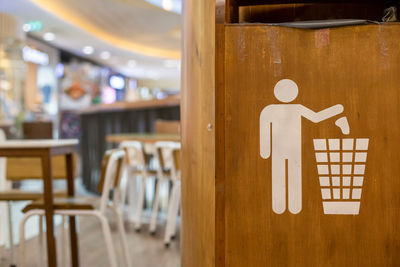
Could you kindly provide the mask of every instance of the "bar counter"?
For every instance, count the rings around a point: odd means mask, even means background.
[[[180,120],[180,97],[175,96],[160,100],[151,100],[132,102],[119,102],[112,104],[103,104],[94,106],[84,110],[80,113],[82,129],[81,143],[82,165],[82,178],[84,186],[90,191],[97,193],[97,188],[101,163],[101,158],[105,150],[117,145],[106,142],[106,136],[111,134],[128,133],[154,133],[154,124],[157,119],[168,120]]]
[[[159,107],[165,108],[166,107],[175,107],[180,105],[180,96],[174,96],[163,99],[147,100],[136,101],[134,102],[129,102],[123,101],[110,104],[103,104],[95,105],[86,109],[81,112],[81,114],[99,113],[106,112],[113,112],[130,110],[139,109],[144,109],[148,108],[153,109]]]

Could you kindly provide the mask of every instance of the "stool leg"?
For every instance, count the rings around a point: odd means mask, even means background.
[[[146,179],[143,177],[141,177],[141,186],[139,194],[139,200],[137,204],[137,215],[135,225],[135,229],[136,231],[140,231],[141,225],[143,207],[145,195],[146,183]]]
[[[117,263],[116,256],[112,240],[111,232],[109,224],[106,218],[102,215],[98,215],[97,218],[99,218],[99,219],[101,223],[104,236],[109,257],[111,267],[117,267]]]
[[[172,234],[173,234],[174,230],[173,228],[176,224],[177,211],[179,206],[179,187],[174,182],[171,192],[171,196],[169,200],[168,210],[166,228],[165,233],[164,244],[169,247],[169,243],[171,239]]]
[[[12,216],[12,212],[11,201],[7,202],[8,216],[8,221],[9,237],[10,255],[10,266],[15,266],[14,249],[14,244],[13,231]]]
[[[180,184],[177,191],[178,198],[177,196],[176,204],[174,212],[175,216],[173,222],[172,230],[171,234],[171,238],[175,238],[177,230],[177,223],[179,215],[180,206],[181,202],[181,189]]]
[[[66,251],[68,247],[67,244],[67,230],[66,226],[67,220],[65,215],[62,215],[62,222],[61,226],[62,236],[62,246],[61,257],[61,261],[62,265],[61,266],[65,267],[66,265]]]
[[[18,252],[19,258],[19,263],[18,267],[24,267],[25,265],[25,224],[28,219],[33,215],[39,215],[43,216],[43,213],[41,212],[38,213],[37,211],[31,211],[27,213],[26,213],[20,223],[19,228],[19,254]]]
[[[131,178],[127,180],[127,183],[126,190],[122,191],[122,195],[126,194],[126,198],[128,203],[128,220],[136,224],[137,210],[138,201],[139,201],[137,189],[137,178],[135,177],[129,177]]]
[[[123,179],[124,185],[122,188],[121,193],[121,213],[124,218],[125,210],[125,206],[127,199],[127,192],[128,188],[130,185],[130,180],[127,175],[128,175],[126,172],[124,176],[122,176],[126,179]],[[130,204],[129,202],[129,206],[130,208]]]
[[[126,234],[124,226],[122,217],[120,213],[118,211],[116,207],[110,206],[110,208],[113,212],[116,218],[117,222],[118,231],[120,236],[120,239],[122,247],[123,257],[125,262],[125,266],[127,267],[131,267],[131,261],[129,255],[128,247],[127,243]]]
[[[153,234],[154,234],[156,230],[157,220],[158,211],[159,205],[159,197],[161,189],[161,186],[164,179],[160,179],[156,180],[157,183],[156,187],[156,191],[154,196],[154,200],[152,213],[150,227],[150,233]]]

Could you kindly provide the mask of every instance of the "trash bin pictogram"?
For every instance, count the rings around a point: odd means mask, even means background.
[[[366,164],[369,138],[345,138],[343,139],[314,139],[314,147],[320,186],[321,190],[324,214],[359,214],[360,204]]]

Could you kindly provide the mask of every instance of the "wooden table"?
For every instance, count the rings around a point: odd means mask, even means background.
[[[107,142],[118,143],[120,143],[124,141],[139,141],[145,143],[154,143],[158,141],[171,141],[180,142],[181,138],[179,134],[162,134],[144,133],[146,134],[138,133],[130,133],[126,134],[112,134],[107,136],[106,139]]]
[[[51,157],[58,155],[65,155],[66,161],[68,196],[73,197],[74,193],[73,153],[75,148],[79,141],[75,139],[68,139],[66,140],[16,140],[0,142],[0,157],[37,157],[41,159],[42,170],[43,172],[44,196],[47,234],[47,245],[48,265],[53,267],[57,266],[55,236],[53,216],[54,214],[52,181],[53,179]],[[75,216],[70,216],[70,230],[71,248],[72,266],[79,266],[78,257],[78,245],[76,231],[76,223]]]

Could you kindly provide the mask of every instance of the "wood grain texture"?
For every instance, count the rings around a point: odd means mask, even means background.
[[[354,0],[350,1],[344,0],[332,0],[328,1],[324,0],[235,0],[237,4],[237,5],[242,6],[259,5],[263,5],[267,4],[271,5],[280,4],[291,4],[312,3],[328,3],[326,2],[333,3],[345,3],[347,2],[360,3],[366,2],[371,3],[375,3],[380,1],[372,0]],[[390,0],[384,0],[386,1],[381,1],[383,2],[390,3]]]
[[[383,10],[388,7],[388,3],[383,1],[377,2],[362,2],[358,3],[350,2],[337,3],[287,4],[247,6],[243,6],[239,8],[239,22],[268,23],[279,23],[293,21],[320,20],[329,19],[363,19],[375,21],[381,21],[383,16]]]
[[[223,23],[216,22],[216,69],[215,67],[216,74],[216,128],[215,126],[216,134],[216,167],[215,171],[216,181],[216,189],[215,196],[216,200],[215,207],[215,211],[217,215],[215,219],[215,232],[216,246],[215,250],[216,256],[216,266],[221,267],[225,266],[225,189],[225,119],[226,121],[225,112],[225,91],[224,82],[225,43],[224,32],[225,34],[225,27]]]
[[[42,172],[40,160],[39,158],[7,158],[7,179],[10,180],[40,179],[43,177]],[[56,156],[52,158],[53,174],[54,179],[64,179],[67,177],[65,160],[65,156]],[[73,157],[73,161],[74,169],[75,170],[76,161],[76,157]]]
[[[253,24],[249,25],[226,25],[225,30],[225,215],[225,266],[258,266],[397,266],[400,261],[400,233],[397,228],[400,217],[400,178],[400,159],[398,155],[400,140],[400,130],[397,126],[400,120],[400,94],[398,88],[400,81],[400,52],[399,48],[400,28],[397,24],[358,26],[328,29],[320,36],[320,31],[295,29]],[[360,212],[359,216],[333,215],[324,215],[312,142],[313,138],[343,138],[333,119],[316,124],[306,120],[302,120],[303,194],[303,209],[297,216],[287,212],[281,215],[274,214],[271,207],[271,161],[262,159],[259,155],[259,114],[265,106],[278,102],[273,95],[273,89],[276,82],[284,78],[295,80],[299,87],[299,97],[294,101],[317,111],[336,104],[342,104],[350,124],[350,137],[368,137],[370,141]]]
[[[215,173],[215,74],[215,0],[189,0],[183,2],[184,25],[183,34],[182,99],[181,107],[182,135],[182,237],[182,256],[181,263],[182,267],[210,267],[215,266]]]

